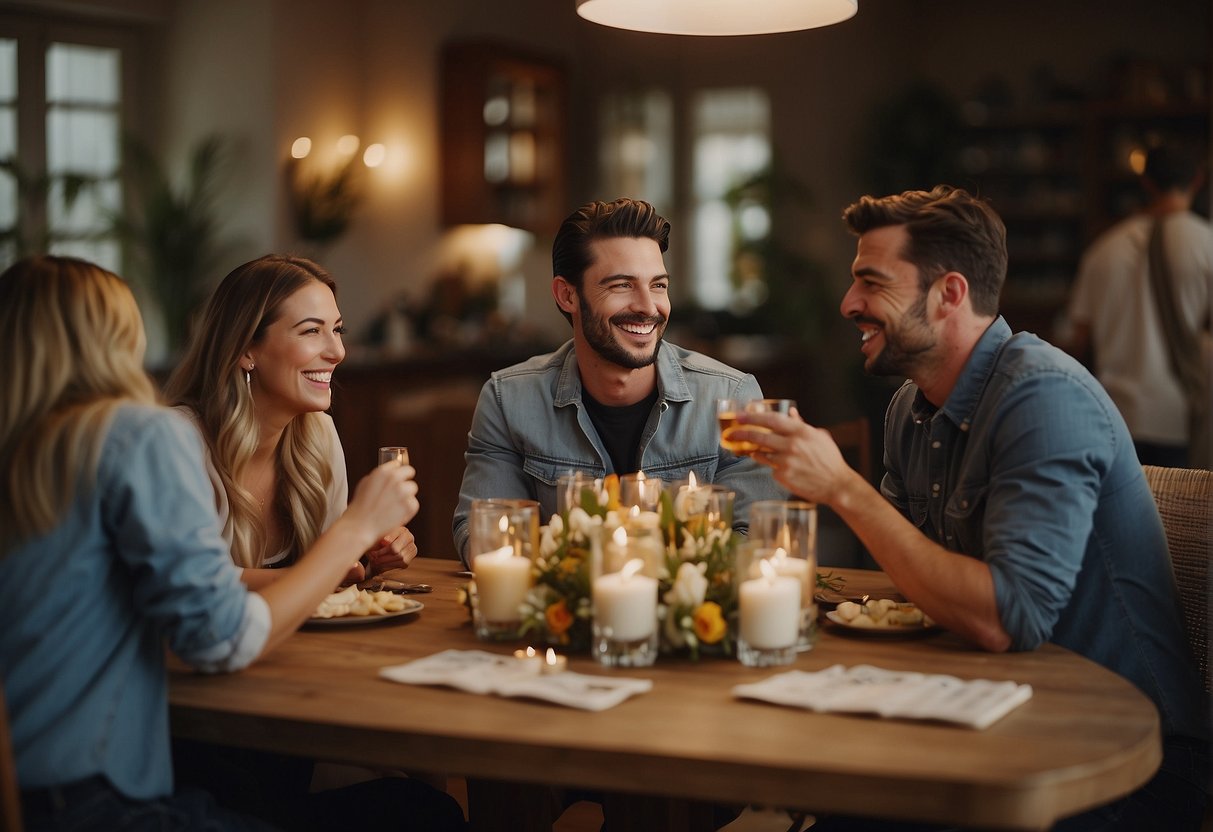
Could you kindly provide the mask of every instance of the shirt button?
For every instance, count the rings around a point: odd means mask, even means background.
[[[935,440],[934,442],[933,440],[931,447],[935,449],[937,449],[941,447],[941,443],[939,440]]]

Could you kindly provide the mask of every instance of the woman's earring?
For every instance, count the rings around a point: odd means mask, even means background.
[[[251,388],[251,372],[255,366],[255,365],[251,363],[245,371],[246,383],[247,387]]]

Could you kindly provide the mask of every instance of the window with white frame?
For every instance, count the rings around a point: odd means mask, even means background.
[[[127,55],[132,51],[128,34],[104,27],[63,27],[36,19],[4,16],[0,18],[0,159],[5,163],[0,172],[0,267],[27,253],[45,252],[82,257],[114,270],[120,270],[121,246],[108,232],[123,205],[120,172],[124,109],[128,95]]]

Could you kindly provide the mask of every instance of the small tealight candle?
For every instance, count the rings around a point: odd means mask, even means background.
[[[742,582],[739,591],[739,636],[749,645],[758,649],[779,649],[794,645],[799,639],[801,583],[798,579],[779,575],[770,561],[764,560],[759,562],[763,577]]]
[[[540,672],[545,675],[558,673],[567,669],[568,661],[566,656],[556,654],[552,648],[548,648],[545,656],[540,666]]]
[[[627,562],[619,572],[602,575],[594,581],[592,590],[595,622],[597,628],[609,634],[609,638],[618,642],[631,642],[651,637],[656,627],[657,595],[658,585],[657,580],[639,573],[645,564],[639,559],[632,559]]]
[[[773,567],[777,575],[797,579],[801,585],[801,593],[802,601],[810,596],[810,571],[808,559],[789,557],[784,548],[778,546],[770,556],[756,561],[752,564],[749,571],[752,578],[761,576],[760,564],[765,561]],[[771,550],[758,550],[762,552],[768,552]]]
[[[518,620],[520,616],[519,608],[524,602],[531,583],[531,563],[528,558],[515,556],[513,548],[508,545],[474,557],[472,563],[477,593],[477,601],[481,615],[485,620],[493,622],[506,622]]]
[[[541,671],[541,666],[543,662],[543,658],[537,653],[533,647],[528,646],[525,650],[519,649],[514,651],[515,658],[520,662],[522,662],[527,669],[537,673]]]

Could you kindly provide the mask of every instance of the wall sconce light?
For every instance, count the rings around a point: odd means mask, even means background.
[[[301,239],[323,246],[340,237],[346,230],[354,213],[362,199],[361,167],[374,168],[382,164],[387,156],[385,146],[377,143],[367,146],[359,157],[361,142],[356,135],[344,135],[336,143],[336,165],[328,170],[316,170],[317,164],[305,165],[314,170],[310,174],[304,170],[306,159],[312,154],[313,144],[309,137],[299,137],[293,142],[286,166],[287,182],[295,231]]]
[[[577,14],[586,19],[603,25],[630,30],[668,34],[719,36],[764,34],[800,30],[830,25],[851,18],[858,10],[858,0],[665,0],[661,3],[650,0],[577,0]]]

